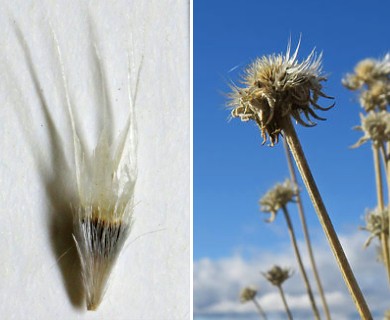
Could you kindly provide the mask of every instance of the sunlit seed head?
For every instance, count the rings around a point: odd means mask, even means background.
[[[276,286],[281,286],[286,280],[290,278],[293,274],[292,270],[289,268],[282,268],[276,265],[271,268],[271,269],[264,273],[262,273],[265,278],[272,284]]]
[[[342,82],[344,86],[351,90],[355,90],[360,89],[365,85],[368,87],[370,87],[378,81],[388,81],[390,74],[390,54],[386,54],[383,58],[378,60],[370,58],[360,61],[356,66],[353,73],[346,75]]]
[[[383,213],[377,208],[375,209],[370,211],[366,213],[365,218],[366,225],[360,229],[370,232],[370,236],[369,237],[366,241],[365,243],[365,247],[369,246],[372,240],[377,237],[379,238],[381,234],[381,233],[385,232],[384,233],[388,234],[389,230],[388,208],[384,209]]]
[[[251,287],[245,287],[240,293],[240,299],[241,303],[245,303],[254,299],[257,293],[257,291],[255,288]]]
[[[374,77],[375,75],[375,71],[377,63],[374,59],[364,59],[357,64],[354,71],[355,71],[356,76],[364,81],[368,81]]]
[[[320,120],[325,120],[316,114],[314,110],[327,110],[331,107],[323,108],[318,103],[319,97],[331,98],[323,92],[322,82],[327,79],[322,73],[322,55],[317,56],[314,49],[305,60],[298,62],[297,57],[299,45],[293,55],[290,55],[290,45],[285,55],[271,55],[258,58],[246,68],[241,80],[243,87],[232,85],[228,105],[232,110],[231,117],[239,117],[243,121],[255,120],[261,131],[264,144],[269,137],[271,146],[277,143],[282,130],[281,119],[287,116],[292,116],[296,121],[305,126],[313,126],[312,118]],[[303,113],[307,122],[302,119]]]
[[[377,110],[385,110],[390,103],[390,82],[376,81],[371,87],[366,90],[361,92],[360,97],[360,103],[366,112]]]
[[[387,111],[375,112],[371,111],[365,116],[360,113],[361,121],[361,126],[356,127],[357,130],[361,130],[364,134],[353,147],[358,147],[367,141],[371,139],[374,145],[378,146],[385,142],[390,141],[390,115]]]
[[[263,196],[259,201],[260,205],[260,210],[267,213],[271,213],[271,218],[267,222],[272,222],[275,218],[277,211],[285,206],[290,202],[294,201],[295,197],[299,193],[297,186],[293,184],[290,180],[286,179],[283,183],[278,183]]]

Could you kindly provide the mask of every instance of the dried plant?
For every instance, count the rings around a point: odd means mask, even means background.
[[[287,208],[287,203],[293,201],[298,192],[297,187],[287,180],[282,184],[277,184],[261,198],[260,202],[262,211],[271,212],[272,215],[268,222],[272,222],[276,216],[277,210],[282,209],[287,225],[291,241],[298,264],[311,305],[315,319],[320,319],[319,311],[318,311],[308,276],[301,257],[294,230]],[[282,275],[282,271],[275,267],[274,273]]]
[[[288,318],[288,319],[292,320],[293,318],[285,297],[284,291],[282,287],[282,285],[287,279],[291,277],[293,273],[290,268],[281,268],[280,266],[274,265],[271,269],[264,273],[262,273],[265,278],[273,285],[277,287],[281,296],[284,305]]]
[[[322,82],[327,78],[322,74],[321,55],[317,56],[314,49],[306,59],[299,63],[297,59],[299,45],[293,55],[290,55],[290,46],[289,44],[286,54],[272,55],[257,59],[247,68],[242,79],[243,88],[233,85],[229,105],[232,109],[232,117],[239,117],[243,121],[254,120],[259,127],[264,144],[269,136],[271,146],[277,143],[282,133],[291,151],[313,204],[347,286],[359,313],[363,319],[371,319],[372,317],[332,224],[302,149],[300,142],[291,121],[291,117],[304,126],[314,126],[311,118],[324,120],[315,113],[316,110],[329,110],[334,104],[326,108],[319,106],[318,97],[331,98],[323,92]],[[302,113],[305,117],[308,122],[302,121]]]
[[[134,207],[134,194],[137,177],[137,138],[135,112],[135,106],[141,66],[134,70],[130,70],[130,59],[128,55],[128,114],[126,122],[119,135],[112,142],[110,138],[112,124],[109,120],[109,105],[106,98],[107,92],[103,92],[102,108],[103,112],[103,127],[99,135],[99,140],[93,150],[87,149],[80,138],[74,115],[74,107],[71,101],[61,51],[56,34],[52,28],[52,34],[56,47],[57,57],[61,67],[61,75],[64,88],[68,113],[72,131],[74,150],[75,172],[74,177],[77,183],[78,195],[78,203],[74,205],[73,216],[73,236],[81,263],[82,277],[88,310],[97,310],[106,292],[107,284],[114,266],[129,235],[132,227]],[[103,72],[97,47],[95,53],[100,73]],[[130,83],[130,71],[136,75],[136,83],[134,87]]]
[[[389,81],[390,69],[390,54],[386,54],[383,59],[376,59],[368,58],[361,61],[357,64],[354,70],[354,73],[348,74],[346,76],[342,81],[343,85],[347,88],[351,90],[358,90],[363,88],[364,86],[371,87],[379,81],[383,81],[385,82]]]
[[[365,247],[369,246],[372,240],[377,237],[380,238],[381,234],[383,233],[387,234],[389,231],[389,221],[387,213],[387,208],[385,209],[385,213],[381,211],[380,212],[377,208],[373,210],[368,212],[365,216],[366,226],[360,228],[363,230],[370,232],[370,236],[369,237],[366,241],[364,245]]]
[[[290,44],[286,54],[265,56],[257,59],[247,67],[241,81],[244,87],[232,86],[229,105],[232,109],[232,117],[240,117],[242,121],[254,120],[259,125],[264,144],[269,136],[271,146],[278,142],[282,129],[282,119],[286,116],[291,116],[303,126],[314,126],[310,118],[324,120],[316,114],[315,110],[326,110],[332,107],[324,108],[318,104],[319,97],[330,98],[322,90],[322,81],[326,80],[325,76],[321,75],[321,61],[322,55],[317,56],[314,50],[304,61],[298,62],[297,57],[299,45],[291,57],[290,52]],[[306,117],[307,123],[302,118],[302,113]]]
[[[271,213],[271,217],[266,222],[273,222],[276,216],[277,211],[287,205],[287,203],[295,201],[294,199],[298,193],[298,189],[290,180],[286,179],[283,183],[278,183],[261,198],[259,202],[261,206],[261,211]]]
[[[385,110],[390,103],[390,84],[387,82],[381,80],[374,83],[366,90],[361,92],[359,99],[360,104],[367,112],[377,110]]]
[[[240,295],[240,299],[241,303],[244,303],[252,300],[256,297],[257,291],[257,290],[252,287],[246,287],[241,291]]]
[[[365,59],[357,64],[355,68],[355,72],[346,76],[343,80],[343,84],[350,90],[359,90],[359,101],[361,105],[368,114],[365,116],[360,113],[361,124],[357,129],[363,131],[363,135],[353,147],[358,147],[371,139],[374,162],[375,176],[378,202],[376,211],[369,213],[366,217],[366,225],[365,229],[371,232],[371,235],[366,242],[365,247],[369,244],[373,238],[379,237],[381,245],[381,254],[386,270],[389,282],[390,284],[390,262],[389,239],[390,234],[387,226],[390,214],[390,207],[385,208],[383,192],[383,188],[382,167],[380,161],[380,154],[381,152],[383,161],[389,195],[390,200],[390,171],[389,173],[390,161],[389,153],[390,147],[390,115],[387,110],[390,102],[390,54],[388,54],[382,59]]]
[[[266,320],[268,318],[267,317],[264,311],[260,305],[260,303],[256,300],[257,290],[253,287],[246,287],[241,291],[240,295],[240,299],[241,303],[245,303],[251,301],[254,303],[261,317]]]
[[[377,112],[370,111],[367,116],[360,114],[361,122],[360,126],[354,127],[358,130],[363,131],[364,134],[353,147],[358,147],[367,141],[371,140],[373,144],[377,147],[381,147],[386,142],[390,141],[390,115],[387,111],[383,111]]]
[[[264,273],[262,273],[265,278],[272,284],[275,286],[279,286],[281,285],[294,274],[291,268],[283,268],[277,265],[274,265],[271,269]]]

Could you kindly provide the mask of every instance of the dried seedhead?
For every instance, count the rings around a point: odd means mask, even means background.
[[[365,110],[367,112],[385,110],[390,103],[390,54],[386,54],[384,58],[379,60],[373,59],[365,59],[358,63],[353,73],[345,75],[347,76],[342,80],[343,85],[350,90],[360,90],[359,100],[361,105]]]
[[[240,293],[240,299],[241,303],[245,303],[254,299],[257,293],[257,291],[255,288],[251,287],[245,287]]]
[[[282,130],[281,119],[286,116],[292,116],[296,121],[305,126],[312,126],[316,124],[311,119],[325,120],[316,114],[314,110],[329,110],[334,104],[326,108],[319,106],[318,101],[319,97],[332,98],[324,94],[321,82],[327,78],[321,74],[321,63],[322,55],[317,56],[314,49],[304,61],[298,62],[297,57],[299,45],[291,57],[289,44],[285,55],[271,55],[258,58],[247,67],[241,80],[243,87],[232,85],[228,106],[232,109],[231,113],[232,117],[240,117],[242,121],[254,120],[259,126],[264,144],[269,136],[271,146],[277,143]],[[302,113],[306,117],[307,123],[302,118]]]
[[[275,265],[268,271],[264,273],[262,273],[265,278],[272,284],[276,286],[281,286],[283,283],[285,281],[293,275],[293,271],[289,268],[282,268],[279,266]]]
[[[366,225],[365,227],[361,227],[362,230],[365,230],[371,233],[369,237],[366,241],[364,245],[364,247],[368,247],[373,239],[376,237],[380,237],[381,233],[388,233],[389,227],[388,210],[387,208],[382,212],[377,209],[379,208],[377,208],[373,210],[368,212],[365,217]]]
[[[282,183],[278,183],[261,198],[259,202],[261,207],[260,208],[262,212],[271,213],[271,217],[266,222],[271,222],[275,219],[277,211],[288,204],[286,203],[293,202],[299,191],[296,185],[294,185],[288,178]]]
[[[360,103],[366,112],[378,110],[386,110],[388,105],[390,104],[390,82],[378,81],[373,84],[370,88],[365,91],[362,91],[360,95]]]
[[[355,148],[358,147],[367,141],[371,139],[374,145],[379,146],[385,142],[390,141],[390,115],[387,111],[375,112],[372,111],[367,114],[366,118],[364,115],[360,114],[361,122],[361,126],[357,126],[355,129],[363,131],[364,135],[360,138],[356,144],[351,147]]]
[[[386,54],[383,59],[378,60],[369,58],[370,59],[365,59],[359,62],[354,69],[354,73],[348,74],[346,76],[342,81],[343,85],[347,88],[351,90],[356,90],[360,89],[365,85],[370,87],[378,81],[388,82],[390,73],[390,54]]]

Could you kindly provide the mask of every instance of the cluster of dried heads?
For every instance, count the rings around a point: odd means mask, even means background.
[[[354,91],[358,91],[360,104],[367,113],[366,117],[361,113],[361,125],[355,128],[363,131],[364,135],[354,146],[356,147],[369,140],[372,140],[374,144],[378,145],[390,141],[390,117],[387,109],[390,104],[390,54],[386,54],[382,59],[365,59],[358,63],[354,69],[354,73],[348,74],[342,81],[343,85],[347,88]]]
[[[281,135],[285,138],[285,146],[288,146],[288,154],[293,156],[337,262],[341,273],[361,317],[365,319],[373,319],[330,219],[302,149],[301,145],[290,118],[304,126],[315,126],[314,120],[326,120],[315,113],[319,110],[324,111],[331,109],[335,104],[325,107],[321,106],[320,98],[334,99],[323,92],[323,82],[327,79],[322,72],[322,55],[317,55],[313,50],[305,60],[299,62],[297,58],[299,45],[293,54],[289,45],[286,54],[274,54],[255,59],[245,70],[241,80],[241,85],[232,84],[228,105],[231,109],[231,116],[239,118],[245,122],[252,120],[258,125],[264,144],[268,139],[271,146],[277,144]],[[387,107],[390,103],[390,53],[380,60],[366,59],[357,65],[354,73],[348,74],[342,82],[348,89],[359,91],[359,101],[368,114],[367,116],[361,115],[362,124],[357,128],[365,133],[354,146],[358,147],[370,139],[377,152],[381,148],[386,168],[390,168],[388,152],[390,145],[386,149],[384,143],[390,142],[390,117],[387,112]],[[315,319],[320,318],[302,262],[287,208],[288,202],[297,202],[300,208],[299,191],[291,169],[293,165],[289,162],[292,183],[288,180],[276,185],[260,199],[261,210],[271,214],[270,222],[274,221],[277,211],[282,210],[285,216],[294,249],[312,306]],[[384,214],[383,204],[378,206],[380,214],[374,213],[367,216],[367,224],[364,229],[372,233],[368,243],[375,237],[380,237],[383,242],[383,234],[388,232],[388,219]],[[269,281],[281,289],[281,284],[292,275],[290,271],[276,266],[264,274]],[[312,254],[310,254],[312,266],[322,301],[326,318],[330,320],[330,314],[317,272]],[[303,228],[310,253],[311,247],[303,212],[299,208]],[[241,295],[247,297],[257,293],[246,289]],[[387,259],[390,280],[390,260],[388,252]],[[289,319],[291,314],[286,307]]]
[[[388,198],[390,200],[390,174],[389,170],[390,166],[390,113],[387,111],[390,104],[390,54],[386,54],[382,59],[365,59],[358,63],[355,68],[353,73],[347,75],[342,82],[345,87],[354,91],[358,91],[360,105],[366,113],[366,115],[360,114],[361,121],[361,125],[355,128],[363,132],[363,135],[353,147],[358,147],[368,141],[371,141],[374,158],[374,162],[377,197],[378,201],[376,208],[368,212],[365,217],[366,225],[360,229],[370,232],[370,235],[364,245],[366,248],[374,239],[378,239],[379,245],[378,255],[385,267],[388,279],[390,284],[390,246],[389,241],[390,237],[389,226],[390,206],[385,207],[384,198],[384,189],[383,185],[385,180],[389,191]]]

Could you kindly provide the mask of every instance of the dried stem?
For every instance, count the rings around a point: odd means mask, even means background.
[[[348,261],[335,231],[320,194],[306,159],[299,140],[290,118],[289,116],[284,116],[281,121],[281,125],[283,129],[285,138],[295,160],[299,171],[318,216],[320,222],[327,238],[345,282],[357,309],[362,319],[367,320],[371,320],[372,318],[371,314],[363,295],[358,285]]]
[[[264,311],[257,300],[254,297],[252,300],[256,307],[258,311],[261,316],[262,319],[267,320],[267,317]]]
[[[390,160],[389,156],[387,152],[390,148],[390,141],[387,141],[386,145],[387,147],[386,149],[384,145],[382,142],[382,146],[381,146],[383,154],[383,159],[385,163],[385,169],[387,184],[388,197],[388,201],[390,201]],[[389,225],[387,225],[388,231],[386,245],[387,243],[387,253],[389,257],[389,253],[390,255],[389,248],[390,229]],[[390,222],[390,204],[388,203],[387,211],[388,217],[386,220],[384,216],[384,225],[386,226],[385,220],[386,221],[387,220],[389,224]],[[389,261],[388,273],[389,283],[390,281],[390,258],[388,257]]]
[[[323,288],[319,275],[313,252],[309,233],[304,212],[303,205],[301,199],[300,192],[297,193],[296,200],[299,214],[306,243],[309,256],[315,278],[316,283],[321,299],[325,314],[327,320],[331,319],[330,311],[328,306]],[[291,154],[285,139],[283,139],[283,142],[285,150],[288,165],[290,174],[291,180],[297,187],[298,185],[295,170],[293,163]]]
[[[379,149],[380,147],[380,151],[382,155],[383,164],[385,169],[385,173],[387,173],[387,163],[389,159],[387,153],[386,154],[386,149],[384,143],[381,143]]]
[[[385,216],[384,206],[383,189],[383,185],[381,168],[380,163],[379,147],[373,144],[372,147],[374,159],[375,175],[377,193],[378,209],[382,216],[384,222],[386,221]],[[390,236],[383,231],[380,236],[382,253],[383,258],[389,283],[390,283],[390,263],[389,254],[388,237]],[[386,159],[384,159],[384,160],[386,164]],[[383,147],[382,150],[383,153]]]
[[[289,320],[293,320],[293,318],[290,310],[287,303],[284,293],[284,291],[281,285],[276,286],[278,287],[280,294],[282,298],[283,303]]]
[[[319,311],[318,310],[315,301],[307,274],[303,264],[299,249],[297,243],[295,234],[291,220],[287,209],[285,205],[282,208],[287,224],[293,248],[294,248],[294,252],[296,256],[300,271],[301,275],[302,275],[307,292],[312,308],[315,318],[316,319],[320,319]]]

